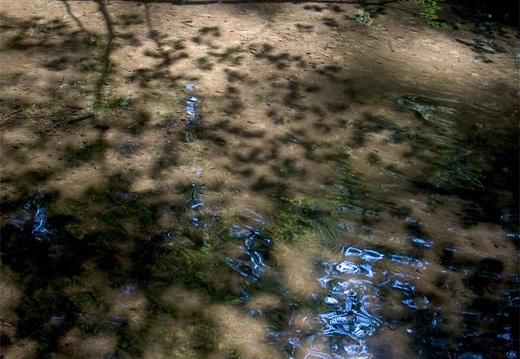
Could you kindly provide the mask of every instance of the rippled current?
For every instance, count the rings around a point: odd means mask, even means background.
[[[81,219],[59,213],[51,193],[30,194],[14,211],[9,224],[2,229],[3,261],[26,279],[26,292],[32,299],[17,310],[20,320],[17,336],[38,340],[42,357],[89,339],[99,347],[96,358],[140,357],[151,342],[170,349],[177,356],[217,358],[217,352],[225,352],[229,358],[266,358],[272,355],[297,359],[442,358],[457,359],[518,358],[518,320],[520,299],[518,261],[518,213],[494,206],[492,193],[516,192],[503,179],[516,168],[503,159],[492,159],[492,178],[472,163],[477,146],[468,151],[455,124],[460,114],[474,114],[482,109],[451,101],[405,94],[394,101],[397,109],[420,122],[430,134],[422,135],[382,117],[369,117],[357,130],[360,137],[384,136],[386,145],[408,143],[413,149],[406,160],[427,162],[433,167],[417,176],[388,165],[378,171],[381,178],[367,186],[365,176],[347,162],[331,161],[335,174],[299,195],[274,192],[272,209],[235,205],[241,210],[233,214],[215,196],[223,189],[203,182],[203,174],[210,169],[196,165],[189,168],[191,179],[170,190],[170,195],[152,201],[154,193],[144,194],[127,188],[124,177],[107,190],[92,190],[82,203],[70,204],[71,208],[82,213]],[[209,134],[196,129],[204,124],[200,112],[204,104],[195,93],[195,85],[186,85],[185,113],[188,117],[182,129],[173,120],[167,123],[182,132],[187,147]],[[257,342],[235,350],[225,338],[232,336],[247,337],[250,329]],[[289,141],[291,149],[307,146],[309,156],[320,146],[309,146],[294,138]],[[230,201],[248,191],[243,188],[228,188]],[[375,151],[367,160],[374,169],[382,160]],[[9,334],[1,334],[7,345],[11,340]],[[166,218],[166,225],[156,225],[160,218]],[[491,145],[492,141],[484,136],[479,140]],[[239,311],[238,318],[229,313],[231,309]],[[264,346],[271,352],[254,351]]]

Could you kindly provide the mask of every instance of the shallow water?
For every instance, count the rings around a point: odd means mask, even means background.
[[[336,65],[293,54],[257,38],[246,46],[219,48],[220,28],[211,26],[192,29],[191,21],[185,21],[194,38],[164,42],[147,14],[150,38],[162,52],[145,55],[177,66],[188,54],[187,46],[207,46],[207,52],[191,64],[208,76],[172,77],[162,67],[136,70],[121,81],[125,86],[140,84],[134,94],[118,96],[90,124],[68,129],[67,136],[28,140],[23,145],[24,128],[6,127],[15,140],[5,137],[16,151],[9,152],[25,171],[4,183],[24,194],[2,205],[2,286],[8,294],[2,319],[1,345],[45,358],[253,358],[336,359],[447,358],[452,359],[519,358],[519,250],[518,131],[515,114],[496,105],[496,93],[480,103],[468,95],[397,85],[390,92]],[[40,169],[30,161],[36,152],[59,159]],[[141,15],[120,17],[125,26],[140,25]],[[311,36],[313,27],[297,23],[301,36]],[[340,8],[318,9],[312,11],[342,16]],[[335,28],[346,19],[327,19],[324,26]],[[89,37],[89,54],[96,51],[94,40]],[[255,69],[262,69],[269,77],[257,77]],[[210,82],[213,67],[222,70]],[[145,104],[157,107],[147,114]],[[114,79],[121,75],[114,63]],[[205,88],[211,82],[218,91]]]
[[[384,131],[389,142],[415,141],[416,148],[408,158],[420,157],[426,146],[439,156],[433,157],[434,172],[418,180],[415,173],[400,173],[391,168],[381,169],[382,183],[378,186],[367,186],[362,176],[345,162],[335,176],[307,188],[305,197],[279,197],[272,211],[247,208],[235,219],[226,217],[225,207],[204,200],[218,190],[194,181],[178,188],[172,201],[149,202],[144,194],[127,191],[123,182],[101,192],[91,193],[84,203],[77,203],[74,208],[92,207],[98,218],[62,216],[53,209],[53,198],[41,192],[26,199],[2,233],[3,261],[27,281],[26,295],[36,299],[20,307],[19,335],[37,339],[43,355],[59,350],[64,335],[76,329],[86,337],[111,339],[100,357],[116,357],[121,353],[142,356],[144,343],[133,327],[147,328],[159,325],[152,319],[165,308],[153,298],[174,283],[190,291],[201,292],[210,308],[216,303],[238,308],[240,315],[262,321],[265,338],[258,343],[273,348],[286,358],[387,358],[407,356],[426,358],[518,358],[518,306],[520,298],[517,255],[509,253],[518,249],[518,214],[496,212],[496,208],[486,206],[485,194],[498,178],[484,178],[470,162],[459,159],[466,149],[461,133],[443,130],[456,124],[458,114],[466,109],[464,104],[408,95],[396,98],[397,106],[439,130],[440,138],[429,138],[424,145],[421,139],[383,118],[369,118],[364,128],[365,133]],[[220,334],[218,325],[187,317],[185,325],[195,325],[197,333],[212,327],[216,337],[208,342],[190,339],[181,345],[189,347],[191,356],[210,355]],[[91,262],[111,283],[107,289],[92,282],[75,289]],[[497,254],[472,252],[464,241],[493,241]],[[160,209],[167,210],[171,222],[164,233],[154,233],[154,222]],[[200,125],[195,96],[186,101],[190,125]],[[443,208],[456,202],[455,219],[444,218]],[[253,299],[266,294],[278,304],[266,305]],[[303,267],[290,263],[300,256],[310,258]],[[491,228],[471,229],[485,220],[495,223]],[[313,281],[296,290],[292,282]],[[193,176],[200,177],[204,168],[194,168]],[[96,231],[84,229],[90,222],[95,223]],[[403,201],[395,204],[395,194]],[[110,287],[114,294],[105,294]]]

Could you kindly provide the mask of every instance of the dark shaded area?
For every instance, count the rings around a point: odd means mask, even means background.
[[[442,309],[420,311],[414,318],[414,329],[421,334],[415,337],[415,345],[419,354],[425,358],[434,358],[450,356],[463,357],[470,355],[476,355],[487,359],[514,356],[519,346],[519,327],[518,322],[509,319],[519,317],[518,296],[518,288],[510,287],[511,282],[516,282],[518,278],[506,278],[502,272],[504,264],[500,261],[493,258],[486,258],[477,263],[466,260],[453,261],[454,250],[446,247],[443,264],[452,270],[459,271],[470,271],[465,284],[478,296],[462,311],[462,331],[458,346],[453,345],[453,330],[450,326],[451,318],[442,314]],[[439,278],[437,285],[441,287],[449,286],[448,278]]]
[[[518,142],[519,132],[513,123],[488,129],[479,128],[478,124],[465,124],[456,132],[460,134],[455,144],[456,136],[448,135],[452,121],[448,114],[442,115],[441,112],[451,108],[457,113],[468,111],[467,116],[480,109],[457,110],[457,104],[422,98],[405,96],[397,100],[399,106],[412,113],[420,120],[424,122],[441,141],[433,141],[426,136],[416,135],[406,140],[412,142],[412,152],[407,155],[410,159],[416,158],[421,159],[434,165],[428,179],[412,179],[416,186],[433,192],[453,194],[468,201],[467,218],[472,222],[463,221],[470,225],[483,221],[498,223],[504,222],[502,216],[508,213],[515,213],[519,207],[519,191],[518,186],[520,169],[516,154],[519,150]],[[362,129],[356,138],[361,138],[366,130],[378,131],[389,130],[393,132],[391,140],[401,142],[405,140],[403,133],[410,132],[405,129],[400,129],[384,119],[372,118],[375,127]],[[501,114],[489,111],[486,115],[490,120],[500,118]],[[503,192],[509,193],[507,202],[496,201]],[[436,151],[437,155],[434,159],[423,154],[425,150]],[[446,142],[448,136],[455,137]],[[508,223],[514,227],[515,223]]]
[[[520,24],[520,4],[516,1],[510,1],[474,0],[451,0],[450,3],[464,7],[464,9],[454,8],[464,17],[468,16],[479,20],[476,27],[477,30],[484,31],[485,27],[484,22],[493,22],[506,24],[514,27],[519,28]]]

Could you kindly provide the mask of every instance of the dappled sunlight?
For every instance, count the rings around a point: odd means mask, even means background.
[[[287,3],[275,2],[220,4],[121,1],[33,1],[3,3],[1,15],[0,118],[1,230],[0,315],[1,345],[6,358],[364,358],[518,358],[518,275],[518,46],[513,29],[442,10],[455,25],[451,30],[431,27],[412,2]],[[478,24],[489,27],[491,34],[474,32]]]
[[[280,271],[284,282],[288,291],[300,298],[304,298],[309,299],[318,294],[324,292],[320,289],[319,282],[315,280],[316,274],[314,268],[317,260],[322,260],[328,254],[323,251],[323,247],[317,244],[312,244],[317,238],[308,238],[302,237],[301,242],[293,245],[282,243],[276,244],[273,253],[273,261],[276,265],[276,269]],[[312,232],[307,235],[318,235],[316,232]]]
[[[285,356],[282,353],[266,343],[267,339],[268,325],[262,318],[248,317],[244,317],[243,313],[238,309],[227,306],[220,306],[218,305],[210,308],[206,315],[213,321],[219,335],[220,347],[219,349],[231,352],[239,353],[248,357],[273,358],[281,358]]]

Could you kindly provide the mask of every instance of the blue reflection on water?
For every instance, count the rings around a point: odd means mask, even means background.
[[[192,215],[191,222],[195,227],[199,227],[204,228],[208,225],[208,221],[201,221],[202,218],[204,218],[205,214],[202,207],[204,206],[204,193],[205,187],[195,182],[190,182],[188,192],[187,204],[191,211]]]
[[[199,100],[196,96],[192,95],[186,102],[186,112],[190,118],[185,125],[190,126],[196,126],[201,124],[201,119],[199,113],[200,106],[199,104]],[[195,85],[190,83],[186,85],[186,90],[191,91],[195,90]]]
[[[306,344],[305,348],[306,358],[371,358],[372,356],[366,343],[366,338],[373,335],[385,320],[380,313],[384,304],[381,293],[382,288],[387,288],[402,293],[402,305],[413,310],[428,308],[430,302],[427,297],[418,295],[414,283],[418,278],[414,276],[401,273],[397,270],[392,272],[380,269],[385,265],[379,265],[380,261],[390,262],[413,267],[423,267],[428,264],[407,255],[387,253],[383,251],[375,249],[351,246],[343,248],[341,252],[344,258],[338,261],[330,261],[322,262],[320,267],[321,275],[318,280],[321,286],[328,291],[322,299],[328,309],[310,321],[316,320],[322,327],[320,331],[305,335]],[[289,341],[293,353],[303,345],[301,337]]]
[[[306,331],[296,330],[286,342],[293,347],[287,350],[294,354],[298,349],[306,352],[305,358],[374,358],[365,340],[377,332],[386,320],[381,314],[389,290],[399,294],[399,302],[412,316],[419,311],[428,311],[431,315],[424,325],[433,330],[441,331],[444,324],[442,308],[433,308],[428,297],[417,292],[416,285],[422,279],[418,276],[402,273],[399,268],[408,267],[425,269],[430,263],[406,254],[356,246],[349,246],[341,248],[341,258],[335,261],[327,261],[320,263],[317,280],[326,293],[321,296],[316,294],[312,299],[321,302],[323,308],[319,313],[309,314],[308,321],[320,329]],[[266,231],[267,223],[260,214],[247,210],[240,220],[230,228],[230,236],[236,240],[242,255],[226,258],[226,263],[250,283],[258,282],[269,268],[267,258],[273,241]],[[502,295],[505,308],[499,308],[492,315],[484,316],[476,310],[462,312],[464,339],[479,340],[491,334],[507,348],[506,358],[518,358],[518,351],[514,349],[518,340],[515,336],[517,329],[502,324],[496,332],[496,321],[517,312],[520,300],[520,289],[505,290]],[[38,241],[49,240],[54,231],[49,228],[47,210],[43,196],[37,196],[28,200],[24,205],[20,215],[11,221],[19,229],[31,232]],[[207,215],[202,211],[205,205],[203,185],[193,182],[186,187],[184,213],[188,214],[192,225],[199,228],[210,226]],[[110,315],[103,326],[105,332],[126,325],[127,317],[122,315]],[[471,346],[467,352],[461,347],[451,352],[454,358],[490,358],[487,354],[478,353]],[[411,242],[427,250],[433,246],[433,241],[418,237],[408,237]],[[123,296],[117,303],[124,308],[129,308],[123,299],[137,289],[130,284],[126,284],[121,289]],[[119,191],[115,195],[130,204],[138,198],[134,195]],[[427,337],[416,325],[405,330],[415,337]],[[433,337],[428,339],[438,347],[448,345],[448,340],[441,337]],[[50,321],[57,326],[65,322],[65,316],[53,316]],[[248,311],[249,316],[265,316],[261,309]],[[280,341],[284,333],[272,331],[268,335]],[[486,276],[494,280],[500,280],[499,274],[485,272]],[[244,286],[242,300],[249,300],[248,287]],[[491,327],[486,331],[477,329],[482,323]],[[445,247],[446,251],[455,252],[455,248]],[[166,233],[164,237],[171,238],[172,233]],[[520,280],[516,276],[514,283],[518,284]],[[342,224],[348,230],[351,226]]]
[[[241,259],[229,257],[225,260],[231,268],[242,275],[250,282],[255,282],[259,280],[263,272],[269,268],[265,262],[265,258],[270,248],[272,242],[271,238],[263,233],[265,221],[262,216],[252,211],[246,211],[244,218],[244,222],[233,225],[231,229],[231,236],[242,240],[243,244],[241,247],[242,251],[247,257],[247,259]]]
[[[412,237],[411,240],[412,242],[421,247],[429,248],[433,246],[433,242],[422,238],[416,237]]]
[[[385,254],[381,251],[372,249],[363,249],[351,246],[343,249],[342,251],[343,255],[348,257],[350,256],[359,257],[363,260],[370,262],[376,262],[383,259],[388,258],[391,262],[418,267],[422,267],[426,264],[417,259],[410,256],[395,254]]]
[[[49,236],[52,232],[48,225],[47,209],[43,202],[43,195],[38,195],[32,198],[31,198],[24,204],[21,217],[16,217],[12,219],[11,223],[19,229],[31,228],[31,232],[36,240],[41,241],[49,241]]]

